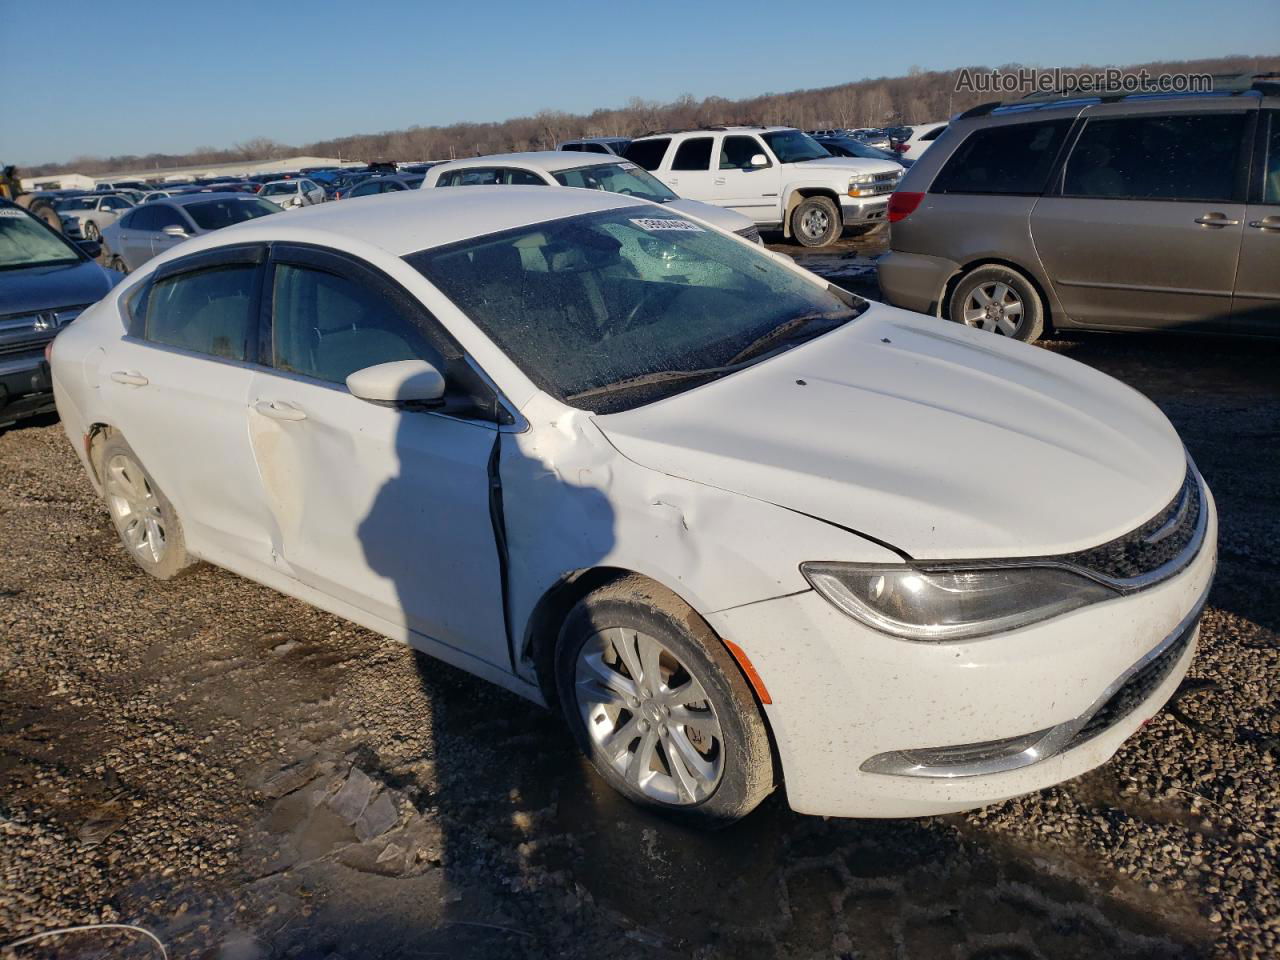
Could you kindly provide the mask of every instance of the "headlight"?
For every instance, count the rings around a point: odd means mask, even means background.
[[[1052,567],[1019,567],[942,570],[899,565],[884,566],[812,561],[801,565],[802,572],[817,592],[850,616],[882,632],[916,641],[949,641],[967,639],[1013,630],[1087,605],[1119,596],[1117,591],[1078,574]]]
[[[874,180],[874,175],[865,173],[856,175],[850,177],[849,182],[850,187],[872,183]]]

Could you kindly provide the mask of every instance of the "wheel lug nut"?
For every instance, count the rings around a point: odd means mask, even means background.
[[[642,731],[647,731],[649,727],[648,721],[641,719],[639,722],[639,729]]]

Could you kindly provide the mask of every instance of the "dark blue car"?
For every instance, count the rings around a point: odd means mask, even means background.
[[[107,293],[122,277],[94,263],[98,245],[86,242],[78,246],[17,205],[0,198],[0,427],[20,418],[53,409],[53,393],[44,349],[58,331]]]

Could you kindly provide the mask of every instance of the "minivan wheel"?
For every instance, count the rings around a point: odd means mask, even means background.
[[[815,196],[806,198],[793,209],[791,217],[791,233],[801,245],[808,247],[817,247],[829,245],[837,240],[844,229],[839,209],[835,202],[827,197]]]
[[[104,441],[97,453],[97,471],[102,483],[109,514],[129,555],[147,573],[160,580],[172,579],[196,562],[187,552],[181,526],[174,508],[121,436],[114,434]]]
[[[948,316],[952,321],[1026,342],[1033,342],[1043,333],[1043,306],[1036,290],[1024,276],[1004,266],[987,266],[973,270],[959,281],[952,292],[948,306]]]
[[[774,788],[774,767],[768,736],[760,710],[737,665],[703,620],[678,598],[642,577],[629,577],[591,592],[573,608],[562,627],[555,654],[555,681],[563,713],[581,748],[604,780],[635,803],[697,826],[720,828],[752,811]]]

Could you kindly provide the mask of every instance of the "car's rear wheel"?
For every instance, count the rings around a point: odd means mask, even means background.
[[[677,597],[643,578],[629,577],[591,592],[574,607],[562,628],[555,656],[557,690],[565,716],[583,750],[606,781],[635,803],[701,826],[722,827],[748,814],[773,790],[774,762],[762,714],[741,672],[709,627]]]
[[[180,522],[173,506],[141,464],[134,452],[119,434],[111,434],[97,450],[97,467],[111,519],[129,555],[147,573],[160,580],[172,579],[196,562],[187,552]]]
[[[799,243],[807,247],[818,247],[831,244],[840,236],[843,226],[838,206],[833,200],[824,196],[807,197],[794,208],[791,217],[791,233]]]
[[[109,262],[109,268],[126,275],[130,272],[127,264],[120,255],[113,255]]]
[[[1008,267],[994,265],[974,269],[957,283],[948,302],[948,316],[952,321],[1025,342],[1033,342],[1042,334],[1044,323],[1043,305],[1036,289],[1024,276]]]
[[[100,242],[101,238],[101,233],[96,223],[92,221],[87,221],[84,227],[83,232],[86,239],[95,242]]]

